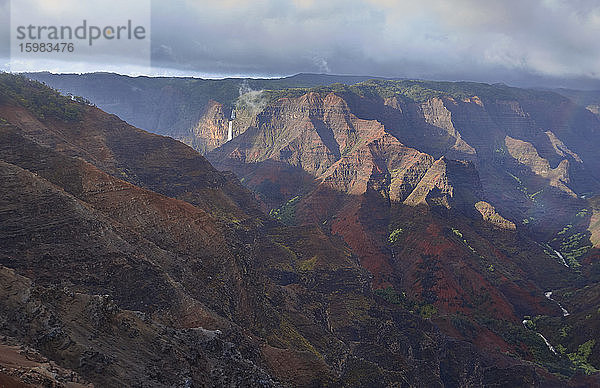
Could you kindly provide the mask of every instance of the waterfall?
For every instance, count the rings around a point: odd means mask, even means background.
[[[234,121],[236,116],[235,111],[235,107],[231,112],[230,119],[228,122],[228,132],[227,141],[231,141],[233,138],[233,121]]]
[[[549,342],[541,333],[537,332],[536,333],[537,335],[541,337],[550,351],[556,355],[557,353],[555,349]],[[528,322],[531,320],[525,319],[522,322],[522,323],[526,329],[529,329],[528,324]]]
[[[544,341],[547,346],[552,353],[557,354],[556,350],[554,348],[547,340],[542,334],[538,333],[537,333]]]
[[[571,314],[559,303],[552,298],[553,291],[549,291],[547,292],[545,292],[545,294],[546,298],[556,303],[560,308],[562,310],[563,316],[567,316]]]
[[[569,268],[569,266],[566,262],[564,258],[561,253],[556,250],[553,249],[555,253],[559,258],[562,262],[563,265]]]

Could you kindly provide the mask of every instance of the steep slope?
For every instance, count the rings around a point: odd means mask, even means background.
[[[60,365],[77,371],[98,386],[127,386],[136,385],[159,386],[184,386],[192,384],[211,384],[216,386],[230,384],[246,384],[250,386],[267,386],[275,384],[267,374],[241,355],[234,345],[221,339],[219,332],[201,329],[173,329],[148,320],[142,312],[122,310],[108,295],[89,295],[56,286],[43,287],[5,267],[0,267],[0,279],[3,285],[0,325],[4,335],[9,334],[13,339],[4,338],[13,349],[24,349],[23,342],[36,346],[44,355]],[[16,379],[28,383],[40,383],[44,386],[88,386],[86,380],[73,373],[57,372],[62,369],[52,362],[45,377],[44,370],[30,361],[28,354],[25,360],[13,357],[12,362],[5,371]],[[44,357],[38,355],[37,362],[44,361]],[[7,355],[9,349],[3,349],[3,354]],[[33,371],[22,373],[30,367]]]
[[[575,192],[584,195],[598,190],[597,165],[590,143],[580,139],[592,139],[600,124],[591,115],[554,95],[541,95],[516,89],[467,85],[463,94],[469,92],[469,87],[493,98],[486,108],[480,97],[463,97],[463,102],[438,90],[431,98],[433,91],[421,91],[412,102],[399,92],[410,96],[419,85],[411,85],[407,93],[403,88],[405,83],[391,84],[397,96],[383,98],[368,94],[373,87],[385,88],[388,84],[364,83],[332,94],[328,89],[294,98],[283,98],[266,107],[244,134],[209,154],[209,158],[221,168],[237,170],[245,178],[250,170],[257,175],[256,165],[271,161],[301,168],[317,179],[324,179],[324,172],[336,163],[345,166],[348,171],[344,174],[338,173],[342,187],[350,177],[361,172],[360,192],[365,190],[369,168],[359,154],[348,163],[353,150],[380,137],[383,144],[392,138],[405,147],[416,149],[435,159],[443,156],[473,161],[480,177],[483,194],[499,213],[541,235],[536,238],[547,241],[566,224],[566,220],[586,207],[585,201],[576,198]],[[539,107],[533,106],[530,113],[525,114],[518,102],[525,97],[538,100],[540,105],[558,104],[560,111],[555,120],[540,118]],[[573,143],[570,149],[555,133],[561,132]],[[263,184],[255,178],[252,187],[260,192]],[[403,168],[388,168],[391,174],[403,173]],[[551,211],[540,206],[540,201],[552,207]],[[555,130],[534,130],[543,125]],[[569,110],[573,111],[567,122],[564,117]],[[341,187],[344,192],[355,194],[351,189]],[[290,192],[289,188],[283,187],[279,192]],[[303,191],[297,189],[289,199]],[[555,211],[559,211],[562,217],[555,217]],[[517,134],[526,140],[516,139]]]
[[[554,91],[570,99],[574,102],[584,107],[596,115],[600,115],[600,92],[597,90],[578,90],[559,88]]]
[[[133,215],[118,214],[125,210],[122,198],[109,198],[112,189],[127,196],[127,208],[135,207],[139,197],[148,205],[128,225],[149,232],[139,221],[148,219],[155,223],[151,230],[163,232],[161,244],[175,231],[158,227],[163,223],[151,217],[156,195],[114,180],[90,167],[92,174],[82,176],[88,202],[80,201],[38,175],[3,162],[3,263],[34,279],[39,288],[30,292],[32,281],[7,270],[5,284],[23,285],[6,291],[10,295],[26,295],[5,300],[3,327],[6,333],[40,349],[63,366],[74,368],[88,379],[102,385],[123,384],[143,380],[152,385],[185,385],[185,381],[202,382],[231,381],[236,378],[248,384],[251,377],[258,384],[268,384],[269,378],[255,365],[262,362],[280,379],[308,384],[315,379],[333,379],[332,371],[312,353],[318,352],[332,361],[343,355],[347,360],[338,372],[351,386],[366,377],[347,374],[360,372],[391,382],[403,376],[410,381],[431,384],[433,379],[421,369],[415,369],[415,350],[431,353],[439,345],[422,336],[421,329],[440,337],[423,322],[416,321],[419,328],[413,333],[407,331],[417,318],[405,315],[395,316],[377,306],[367,292],[368,283],[344,253],[325,243],[327,238],[318,232],[312,239],[301,230],[281,230],[274,237],[278,244],[262,241],[255,249],[262,257],[273,278],[286,285],[285,292],[267,285],[268,293],[283,310],[269,310],[269,300],[263,300],[263,311],[259,313],[255,304],[250,311],[237,311],[226,301],[233,292],[230,281],[221,279],[229,272],[221,267],[217,274],[196,262],[173,256],[173,252],[158,249],[138,235],[131,236],[130,249],[119,243],[121,234],[131,234],[103,214],[125,219]],[[381,331],[381,313],[395,322],[386,340],[403,333],[396,341],[406,347],[397,356],[402,363],[379,370],[380,358],[387,352],[377,338]],[[243,345],[245,361],[235,357],[237,350],[223,341],[250,342],[222,316],[244,323],[247,330],[260,325],[268,343]],[[43,149],[33,149],[44,161],[45,173],[60,171],[65,182],[73,182],[67,162],[61,170],[52,169],[53,161]],[[360,338],[365,349],[346,350],[344,343],[335,337],[350,340]],[[160,328],[154,320],[194,328],[191,332]],[[170,358],[161,357],[161,370],[157,371],[155,353],[165,353],[165,346]],[[22,312],[41,308],[49,311],[28,317]],[[427,369],[436,368],[439,360],[424,354],[429,361]],[[475,350],[453,349],[454,345],[448,351],[466,355]],[[170,209],[180,223],[189,225],[176,210]],[[218,297],[213,294],[222,282],[227,284]],[[117,305],[140,311],[140,313],[122,312]],[[161,208],[166,211],[173,203],[165,198]],[[80,171],[82,161],[67,159]],[[192,275],[196,285],[186,284],[186,275]],[[44,295],[42,301],[29,297],[30,293]],[[199,295],[204,304],[191,299],[189,294]],[[217,283],[210,283],[211,274],[221,277]],[[105,207],[105,213],[97,214],[95,207]],[[54,322],[50,326],[41,325],[40,320]],[[127,262],[126,251],[136,256]],[[317,325],[309,318],[314,315],[321,323]],[[214,305],[218,315],[204,305]],[[104,256],[115,257],[104,265]],[[26,194],[14,187],[28,187]],[[2,144],[15,144],[15,137],[7,141]],[[202,328],[220,329],[219,334]],[[215,258],[203,258],[215,265]],[[181,204],[190,213],[194,208]],[[99,339],[89,342],[89,335]],[[123,343],[121,337],[133,338]],[[112,252],[102,253],[105,246]],[[93,191],[105,186],[101,193]],[[308,349],[299,353],[292,349]],[[374,353],[373,345],[381,348]],[[327,318],[321,322],[324,310]]]

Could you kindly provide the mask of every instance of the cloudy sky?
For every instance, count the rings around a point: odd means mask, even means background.
[[[497,82],[522,85],[588,87],[600,87],[600,0],[429,0],[409,1],[395,0],[171,0],[152,2],[152,69],[138,70],[125,58],[106,58],[79,65],[75,70],[66,62],[58,68],[36,70],[73,71],[96,71],[120,66],[125,73],[143,72],[158,75],[241,76],[279,76],[305,72]],[[5,18],[9,13],[7,0],[0,0],[0,11]],[[2,22],[1,40],[8,43],[9,28]],[[5,46],[1,62],[6,70],[8,61]],[[62,1],[43,0],[61,8]]]

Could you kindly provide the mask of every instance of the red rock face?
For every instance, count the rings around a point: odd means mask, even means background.
[[[228,131],[228,119],[225,115],[223,109],[223,105],[210,99],[200,119],[195,125],[190,136],[179,137],[178,139],[204,153],[208,152],[222,145],[227,141]]]
[[[389,261],[389,252],[387,247],[379,241],[382,241],[377,235],[378,229],[371,229],[368,227],[371,222],[376,222],[378,217],[377,213],[370,213],[368,223],[364,223],[360,220],[364,217],[365,204],[366,200],[364,198],[358,197],[342,208],[336,215],[336,219],[332,222],[331,229],[332,233],[342,236],[351,249],[360,259],[360,264],[370,272],[374,276],[373,281],[374,288],[382,288],[392,285],[390,279],[395,274]],[[385,214],[378,215],[385,217]]]

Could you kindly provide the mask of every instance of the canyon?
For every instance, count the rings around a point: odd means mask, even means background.
[[[0,322],[5,347],[21,343],[73,372],[73,380],[101,385],[134,381],[144,375],[149,385],[224,384],[246,381],[251,385],[342,386],[480,386],[494,384],[517,386],[587,386],[598,382],[597,292],[599,277],[598,220],[600,120],[591,110],[555,92],[520,89],[497,85],[302,75],[280,80],[214,80],[128,78],[109,74],[59,76],[44,73],[27,75],[83,99],[62,97],[42,85],[3,74],[0,105],[2,124],[2,250],[0,256],[7,300],[0,306],[6,318]],[[94,104],[154,134],[140,130],[90,105]],[[138,363],[122,368],[121,359],[139,359]],[[523,327],[524,316],[536,326]],[[227,140],[230,121],[235,136]],[[13,367],[6,376],[19,378]]]

